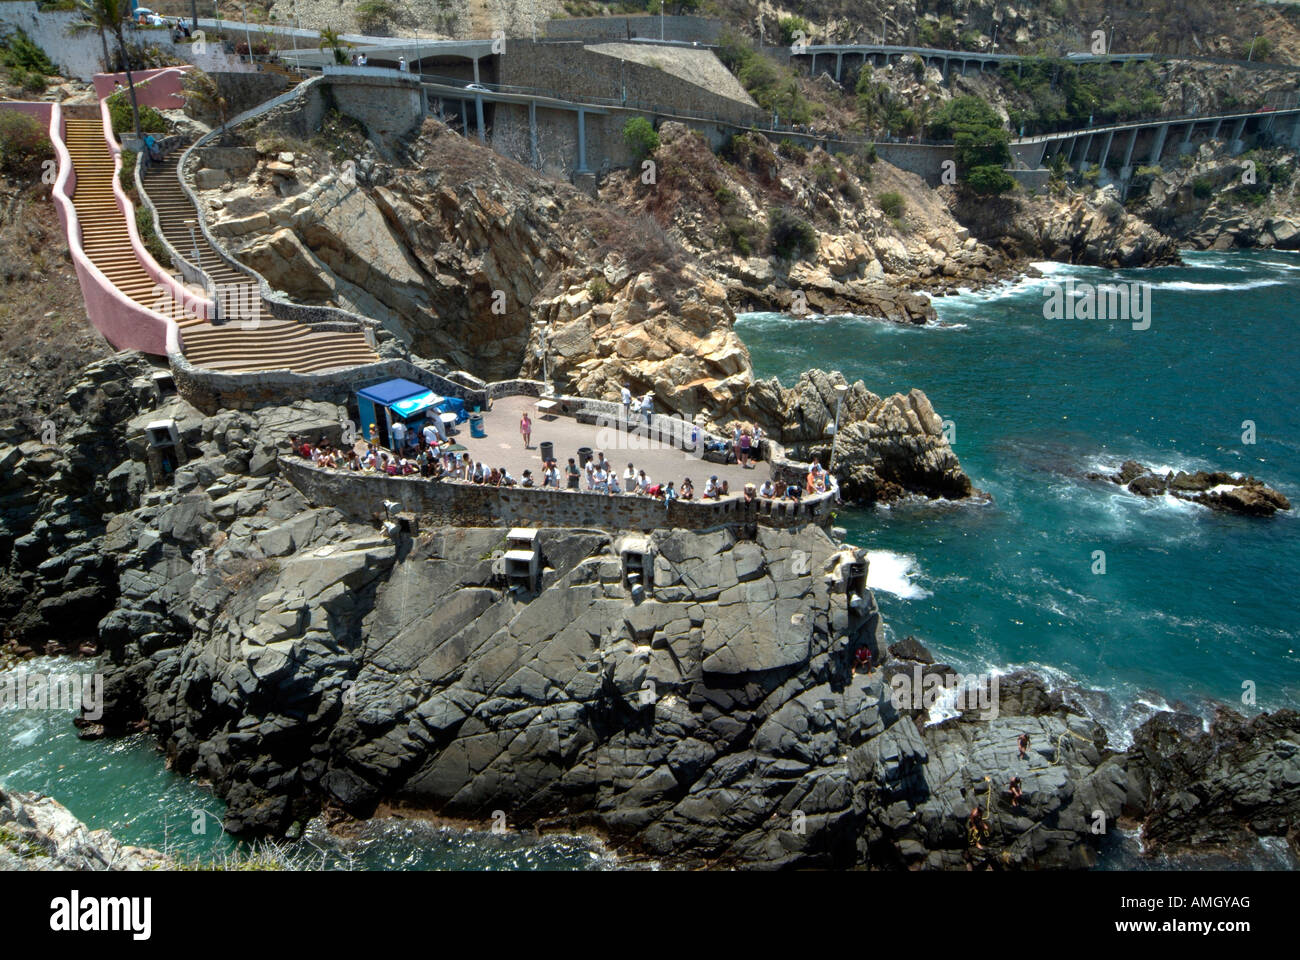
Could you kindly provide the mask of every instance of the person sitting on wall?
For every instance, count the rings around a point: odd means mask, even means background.
[[[720,487],[717,476],[713,475],[706,483],[706,486],[701,499],[716,499],[720,497]]]
[[[501,486],[501,471],[497,468],[492,468],[487,478],[487,484],[491,486]]]
[[[680,499],[689,501],[694,499],[694,488],[691,480],[688,476],[684,480],[680,490]]]
[[[674,487],[674,483],[671,480],[664,489],[663,494],[663,500],[666,506],[678,498],[678,494]]]
[[[651,482],[644,469],[638,472],[636,483],[635,491],[644,494],[651,485]],[[633,492],[630,488],[628,492]]]
[[[531,470],[525,469],[522,474],[522,478],[519,486],[529,488],[534,487],[535,485],[532,475]]]
[[[560,476],[554,460],[547,462],[546,468],[543,472],[542,486],[554,488],[558,489],[560,485]]]
[[[499,467],[499,486],[515,486],[518,482],[508,471],[506,467]]]
[[[798,501],[801,496],[801,488],[796,484],[792,483],[787,486],[785,496],[786,500]]]
[[[652,484],[640,491],[644,495],[656,499],[660,499],[663,495],[664,489],[661,484]]]
[[[763,499],[771,499],[775,497],[776,493],[775,487],[771,479],[769,478],[763,482],[758,492],[758,496]]]
[[[621,494],[624,490],[620,484],[616,471],[609,474],[608,488],[607,491],[609,495]]]
[[[745,483],[743,490],[743,494],[745,502],[751,502],[755,499],[756,493],[756,489],[753,483]]]

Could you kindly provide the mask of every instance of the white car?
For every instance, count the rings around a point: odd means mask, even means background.
[[[491,92],[488,88],[480,84],[470,83],[464,89],[471,91],[486,92]]]

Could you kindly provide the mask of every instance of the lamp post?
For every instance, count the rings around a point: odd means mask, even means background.
[[[551,396],[554,392],[549,380],[548,359],[549,325],[543,320],[539,325],[539,341],[536,354],[541,358],[543,369],[543,391],[546,396]]]
[[[246,5],[241,4],[241,15],[242,13],[245,28],[246,42],[248,49],[249,63],[254,64],[253,51],[247,18]]]
[[[836,449],[839,431],[840,416],[843,399],[849,389],[847,384],[836,384],[834,388],[837,396],[835,415],[835,421],[833,429],[831,454],[828,468],[828,472],[833,470],[835,462]]]

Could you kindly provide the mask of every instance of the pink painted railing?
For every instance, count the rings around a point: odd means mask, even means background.
[[[100,99],[100,109],[104,139],[114,159],[113,193],[119,209],[124,218],[132,246],[137,259],[158,286],[159,298],[171,298],[182,304],[187,315],[205,318],[215,314],[210,300],[203,293],[187,287],[170,272],[159,265],[149,252],[139,236],[135,219],[135,208],[121,186],[122,151],[113,133],[107,96]],[[163,73],[175,79],[179,90],[179,74],[174,67]]]
[[[49,131],[57,162],[57,174],[52,190],[52,197],[61,222],[81,288],[87,315],[98,331],[117,349],[130,349],[156,355],[181,351],[180,329],[170,319],[127,298],[84,252],[79,221],[72,199],[76,188],[76,176],[65,140],[65,124],[60,104],[51,104],[49,112]],[[133,226],[133,213],[127,223]]]

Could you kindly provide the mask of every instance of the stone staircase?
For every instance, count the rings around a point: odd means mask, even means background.
[[[215,322],[190,317],[180,321],[185,357],[196,366],[230,372],[253,372],[283,368],[299,373],[316,373],[376,362],[380,360],[362,332],[315,331],[305,325],[271,316],[265,303],[256,294],[257,279],[232,267],[215,250],[196,225],[191,235],[189,221],[196,221],[197,211],[179,183],[177,166],[183,151],[175,150],[161,164],[154,164],[142,179],[145,192],[157,211],[161,232],[173,248],[193,263],[197,246],[197,266],[209,276],[217,287],[217,299],[229,301],[228,291],[237,287],[249,292],[258,314],[255,320],[244,318],[219,319]]]
[[[65,122],[66,142],[76,176],[75,193],[72,199],[82,234],[82,246],[87,256],[124,296],[142,306],[159,312],[178,322],[186,318],[183,305],[169,296],[160,304],[158,284],[137,258],[131,244],[126,222],[116,202],[113,191],[114,159],[104,138],[103,128],[100,119],[78,119],[69,117]]]

